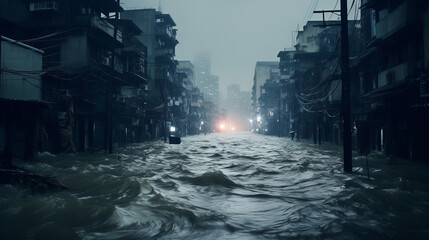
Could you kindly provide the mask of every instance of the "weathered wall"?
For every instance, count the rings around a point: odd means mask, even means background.
[[[62,43],[61,48],[61,63],[63,68],[71,70],[80,69],[87,66],[89,57],[88,54],[88,44],[87,37],[83,35],[79,36],[72,36]]]
[[[155,52],[156,48],[155,33],[155,19],[156,9],[145,9],[141,10],[131,10],[125,11],[121,13],[121,19],[133,20],[136,25],[142,30],[143,34],[137,37],[138,40],[142,42],[146,47],[147,45],[148,76],[150,76],[148,89],[149,88],[150,90],[154,89],[155,83]]]
[[[42,55],[41,51],[26,46],[22,44],[7,40],[4,38],[1,39],[1,69],[2,69],[0,81],[0,98],[20,100],[41,100],[41,81],[42,59]]]

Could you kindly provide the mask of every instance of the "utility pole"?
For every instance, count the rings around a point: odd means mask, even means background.
[[[113,122],[112,101],[112,96],[113,80],[112,78],[108,78],[107,109],[107,124],[106,129],[107,129],[106,133],[107,137],[107,149],[109,154],[113,154]],[[115,21],[119,20],[119,16],[120,0],[116,0],[115,17]],[[115,70],[115,59],[116,49],[114,46],[112,53],[112,66],[114,72]],[[117,30],[118,32],[117,26],[114,26],[114,37],[113,35],[115,42],[117,39]]]
[[[164,131],[164,143],[168,142],[167,141],[167,137],[169,129],[167,129],[167,122],[168,118],[167,116],[168,112],[167,93],[166,82],[167,84],[167,79],[164,78],[163,81],[162,91],[164,106],[164,127],[163,125]]]
[[[351,115],[350,92],[350,77],[349,54],[349,40],[348,31],[347,0],[341,0],[341,66],[342,74],[341,72],[342,82],[342,110],[343,120],[344,144],[343,148],[344,166],[344,172],[352,172],[352,150]]]
[[[341,65],[342,90],[341,105],[341,109],[343,120],[343,129],[344,135],[343,146],[343,150],[344,172],[352,172],[352,151],[351,112],[350,89],[350,76],[349,53],[349,46],[348,23],[348,7],[347,0],[341,0],[340,10],[332,10],[314,11],[314,13],[323,13],[323,25],[314,25],[319,27],[336,26],[340,26],[337,24],[326,24],[325,19],[325,13],[333,13],[340,12],[341,16]]]

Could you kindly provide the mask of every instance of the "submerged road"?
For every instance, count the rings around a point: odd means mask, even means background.
[[[72,189],[67,191],[34,194],[27,188],[6,185],[0,186],[0,239],[326,239],[429,239],[429,192],[427,183],[401,177],[403,173],[378,155],[371,155],[369,159],[371,179],[367,179],[366,168],[361,168],[361,158],[355,158],[354,174],[343,174],[340,147],[329,145],[316,146],[305,142],[293,142],[288,139],[258,135],[250,133],[220,133],[182,138],[182,145],[170,145],[159,142],[132,145],[113,155],[101,153],[51,156],[43,154],[38,162],[30,163],[20,162],[21,166],[39,173],[54,176]]]

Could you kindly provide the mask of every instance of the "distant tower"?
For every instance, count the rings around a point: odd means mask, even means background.
[[[207,86],[207,82],[211,81],[209,80],[211,73],[211,63],[209,55],[201,54],[195,58],[194,64],[195,68],[196,86],[200,88],[200,90],[201,90],[205,91],[202,89]]]
[[[195,72],[195,84],[205,96],[206,100],[212,101],[215,105],[219,106],[219,77],[211,74],[211,60],[209,55],[205,54],[201,54],[196,57],[194,62]]]

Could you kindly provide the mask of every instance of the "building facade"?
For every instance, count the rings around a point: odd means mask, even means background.
[[[252,100],[252,131],[262,132],[263,130],[262,126],[263,122],[262,116],[263,112],[262,112],[260,103],[259,98],[263,95],[264,91],[263,87],[266,82],[273,77],[278,76],[279,72],[280,72],[279,67],[279,62],[261,62],[256,63],[254,74],[252,92],[251,100]]]
[[[148,128],[151,139],[158,139],[162,137],[165,139],[168,134],[167,122],[171,122],[168,112],[169,101],[174,100],[174,96],[168,96],[168,90],[178,86],[175,81],[175,75],[178,62],[174,59],[175,55],[175,48],[178,43],[176,35],[175,23],[170,14],[164,14],[154,9],[142,9],[140,10],[128,10],[121,13],[121,18],[131,20],[142,30],[143,34],[137,38],[148,48],[148,68],[147,72],[149,77],[147,112],[148,116],[145,123]]]

